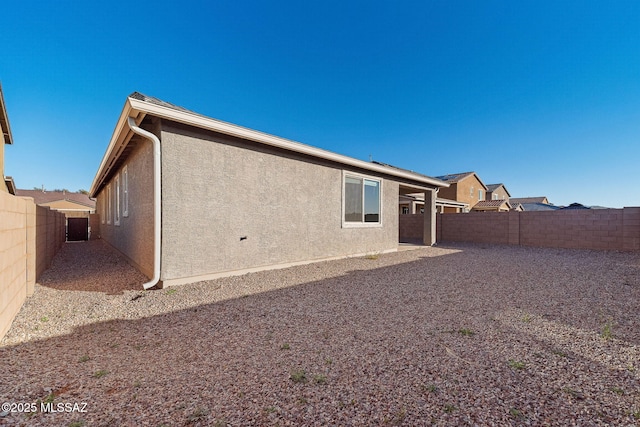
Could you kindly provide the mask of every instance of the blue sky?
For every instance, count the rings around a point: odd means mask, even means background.
[[[5,148],[5,174],[14,177],[18,188],[89,189],[127,96],[134,90],[171,102],[202,114],[364,160],[371,158],[432,176],[474,170],[486,184],[504,182],[513,197],[542,196],[559,205],[575,202],[613,207],[640,206],[640,24],[640,2],[635,1],[321,1],[188,1],[86,2],[61,0],[54,2],[9,2],[3,6],[0,76],[15,144]]]

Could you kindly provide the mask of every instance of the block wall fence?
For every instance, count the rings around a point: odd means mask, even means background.
[[[436,224],[437,241],[452,241],[502,244],[530,246],[581,249],[640,251],[640,207],[626,207],[622,209],[567,210],[535,212],[473,212],[466,214],[438,214]],[[414,241],[416,236],[421,236],[421,220],[414,218],[422,215],[400,215],[400,241]]]
[[[49,267],[53,258],[65,241],[65,218],[64,214],[36,205],[32,198],[23,198],[14,196],[4,192],[0,192],[0,340],[4,336],[27,297],[33,294],[35,284],[42,272]]]

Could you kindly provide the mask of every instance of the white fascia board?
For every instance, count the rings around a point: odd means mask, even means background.
[[[185,124],[257,142],[279,148],[367,170],[407,179],[436,187],[450,187],[446,182],[405,171],[398,170],[338,154],[304,144],[221,121],[196,114],[138,100],[129,98],[132,109]]]
[[[104,178],[104,174],[110,159],[124,129],[128,129],[126,124],[127,118],[131,113],[130,99],[128,98],[116,125],[109,144],[90,188],[89,193],[91,197],[95,198],[98,195],[95,193],[102,182],[101,182]],[[122,135],[124,138],[126,135]]]
[[[123,131],[128,129],[126,123],[127,117],[131,116],[136,117],[138,124],[143,117],[138,117],[140,113],[144,115],[148,114],[199,128],[205,129],[283,149],[342,164],[362,169],[406,179],[433,187],[449,187],[448,183],[437,179],[360,160],[254,130],[196,114],[128,97],[116,126],[108,147],[92,184],[90,191],[91,197],[96,197],[95,193],[103,180],[109,163],[113,162],[112,155],[122,138],[126,138],[128,131],[122,136]]]

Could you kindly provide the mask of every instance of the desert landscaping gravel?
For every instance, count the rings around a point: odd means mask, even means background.
[[[406,425],[471,426],[634,426],[640,424],[640,253],[454,244],[381,255],[312,264],[145,292],[140,286],[146,279],[100,241],[65,245],[39,283],[0,344],[0,401],[15,404],[0,411],[0,425],[87,426],[324,426]]]

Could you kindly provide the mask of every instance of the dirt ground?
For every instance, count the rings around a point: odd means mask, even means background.
[[[640,424],[640,254],[634,253],[455,244],[369,257],[325,262],[145,292],[139,286],[147,279],[101,241],[65,245],[30,297],[0,345],[0,404],[0,425],[122,426],[369,425],[580,425],[634,426]]]

